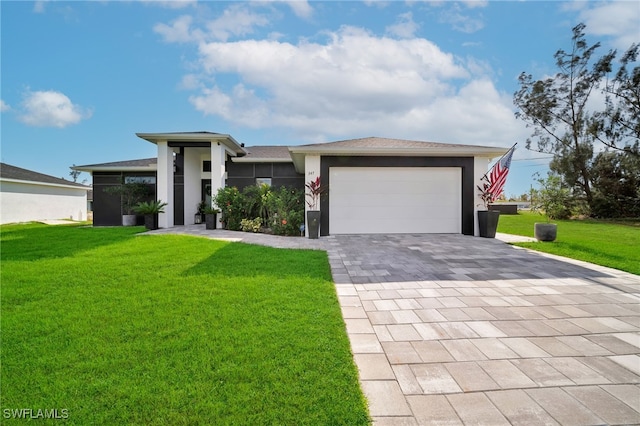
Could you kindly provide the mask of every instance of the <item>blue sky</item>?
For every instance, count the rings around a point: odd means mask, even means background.
[[[640,39],[640,3],[633,1],[604,2],[392,1],[311,1],[200,2],[188,1],[37,1],[0,1],[2,41],[1,64],[1,162],[69,179],[69,166],[156,156],[155,146],[136,137],[135,132],[208,131],[228,133],[248,145],[291,145],[375,136],[508,147],[519,142],[505,190],[508,196],[528,191],[535,171],[543,170],[549,161],[523,147],[530,130],[514,118],[512,99],[519,73],[525,70],[540,79],[555,72],[553,54],[558,48],[570,48],[571,27],[584,21],[589,42],[601,41],[600,54],[614,48],[622,51]]]

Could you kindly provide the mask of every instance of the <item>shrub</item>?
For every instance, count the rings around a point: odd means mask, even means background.
[[[272,195],[268,202],[269,218],[269,224],[274,234],[281,235],[300,235],[300,227],[304,222],[304,191],[285,187],[280,188],[272,191]]]
[[[262,218],[258,217],[252,220],[250,219],[242,219],[241,221],[241,225],[242,231],[248,232],[252,232],[256,233],[260,231],[262,224]]]
[[[303,190],[281,187],[276,190],[265,185],[259,186],[248,186],[241,192],[235,187],[229,187],[221,188],[213,197],[214,204],[220,208],[222,215],[222,221],[228,230],[241,230],[251,232],[258,232],[262,225],[269,227],[272,233],[279,235],[300,235],[300,227],[304,222],[304,194]]]
[[[573,199],[572,195],[569,189],[564,186],[560,176],[549,172],[545,179],[539,178],[537,180],[541,188],[533,190],[532,197],[532,202],[531,206],[534,211],[537,211],[547,216],[548,220],[555,219],[566,219],[570,217],[572,213]]]
[[[245,213],[245,217],[260,217],[264,223],[268,223],[269,216],[268,207],[267,207],[269,200],[272,196],[271,187],[265,184],[260,185],[253,185],[245,187],[242,192],[245,203],[244,209]]]
[[[214,204],[218,207],[221,212],[222,217],[221,221],[225,224],[226,229],[233,230],[241,230],[241,219],[246,218],[245,213],[245,202],[243,194],[239,191],[237,187],[225,187],[219,189],[217,193],[212,197]]]

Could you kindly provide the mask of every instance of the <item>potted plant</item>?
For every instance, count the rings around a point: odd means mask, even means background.
[[[208,230],[212,230],[216,229],[217,215],[221,211],[211,206],[207,206],[204,208],[205,222],[205,228]]]
[[[318,239],[319,237],[320,221],[321,213],[318,207],[320,196],[327,190],[321,184],[321,179],[319,175],[317,178],[312,180],[305,184],[307,191],[306,196],[308,197],[307,204],[309,208],[307,212],[307,218],[306,227],[308,230],[309,239]]]
[[[549,172],[546,179],[540,178],[536,181],[540,184],[540,188],[532,191],[531,204],[531,209],[547,217],[547,222],[537,223],[534,224],[534,235],[537,240],[547,242],[555,241],[557,234],[557,224],[550,222],[554,219],[568,218],[571,214],[572,198],[569,189],[563,186],[562,180],[559,175]]]
[[[500,211],[496,210],[489,210],[489,206],[494,198],[493,194],[490,190],[490,183],[485,174],[485,176],[482,181],[482,186],[478,185],[479,195],[483,202],[484,210],[477,210],[479,232],[479,236],[487,238],[495,238],[500,214]]]
[[[121,200],[122,222],[122,226],[135,226],[137,221],[134,208],[141,200],[151,194],[151,189],[147,184],[141,183],[125,183],[118,186],[107,187],[104,191],[110,194],[115,194],[120,195]]]
[[[164,213],[164,208],[168,205],[160,200],[154,201],[143,202],[139,202],[133,209],[138,214],[144,215],[145,219],[145,226],[147,230],[153,230],[158,229],[158,213]]]

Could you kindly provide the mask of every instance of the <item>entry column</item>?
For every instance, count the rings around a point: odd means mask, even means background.
[[[226,152],[224,144],[216,141],[211,141],[211,193],[214,197],[219,189],[225,187],[226,175],[226,167],[225,163],[226,159]]]
[[[157,192],[157,199],[167,203],[163,213],[159,214],[158,222],[159,228],[168,228],[174,226],[174,183],[173,168],[174,164],[173,151],[168,145],[168,141],[157,141],[158,156],[157,163],[157,180],[156,184]]]

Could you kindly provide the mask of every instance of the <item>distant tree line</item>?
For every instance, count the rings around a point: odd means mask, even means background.
[[[589,45],[585,39],[583,23],[573,28],[572,44],[568,51],[560,49],[554,55],[558,71],[554,76],[536,81],[532,75],[524,72],[519,77],[519,90],[514,93],[514,103],[517,108],[516,117],[523,120],[534,131],[526,141],[527,149],[553,155],[548,179],[568,190],[572,202],[567,214],[578,212],[601,218],[640,217],[640,67],[637,62],[640,45],[634,42],[616,63],[617,50],[611,50],[602,56],[596,56],[600,43]]]

